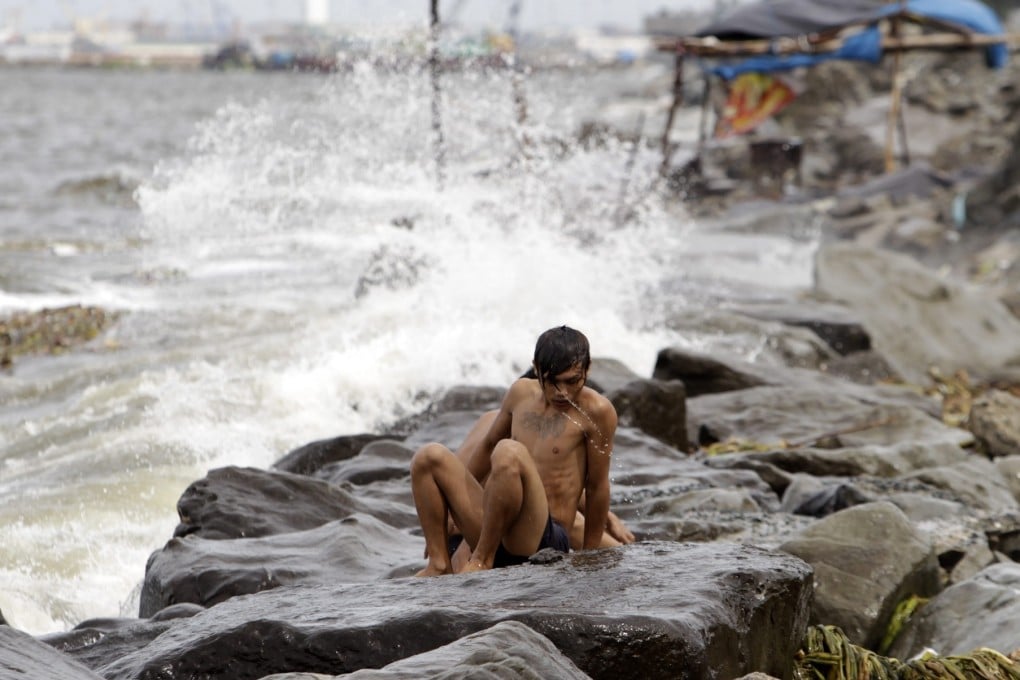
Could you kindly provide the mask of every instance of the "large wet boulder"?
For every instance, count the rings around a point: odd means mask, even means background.
[[[683,381],[639,380],[632,381],[609,393],[609,397],[617,411],[619,424],[634,427],[682,451],[687,451],[688,445],[685,402],[686,392]]]
[[[80,623],[71,630],[41,636],[40,640],[91,668],[98,668],[115,659],[143,647],[171,627],[175,619],[186,618],[203,610],[199,605],[185,603],[168,607],[147,619],[115,618],[90,619]]]
[[[513,680],[522,679],[545,680],[586,680],[591,677],[579,669],[546,638],[522,623],[506,621],[442,647],[394,662],[380,669],[363,669],[352,673],[332,676],[331,680],[416,680],[441,677],[447,680],[475,680],[483,678],[491,680]],[[309,680],[310,675],[286,673],[269,676],[261,680]],[[319,676],[326,680],[329,676]]]
[[[988,647],[1008,654],[1020,648],[1020,627],[1016,626],[1020,618],[1020,564],[1008,562],[990,565],[969,579],[946,589],[920,609],[904,627],[888,653],[896,658],[908,658],[929,647],[944,655],[965,654],[980,647]]]
[[[946,376],[964,368],[973,375],[992,376],[1011,371],[1020,371],[1020,321],[998,300],[984,292],[942,278],[909,257],[849,243],[836,243],[819,248],[815,264],[815,287],[820,294],[847,304],[860,319],[873,344],[905,379],[916,384],[927,384],[931,367],[938,367]]]
[[[382,504],[356,496],[335,485],[303,475],[231,466],[211,470],[206,477],[191,484],[182,494],[177,506],[180,522],[174,533],[175,538],[194,534],[209,539],[251,538],[307,530],[360,512],[373,515],[394,526],[405,527],[416,525],[417,521],[412,508]]]
[[[674,347],[659,351],[653,373],[653,378],[666,381],[680,381],[685,385],[687,397],[746,389],[772,383],[770,373],[747,364],[737,366],[715,357]]]
[[[843,356],[872,349],[870,338],[857,319],[844,306],[813,302],[809,300],[797,300],[796,303],[779,303],[747,304],[737,308],[739,312],[756,319],[777,321],[788,325],[806,328],[812,331],[837,353]]]
[[[384,437],[376,434],[358,434],[356,435],[345,435],[328,439],[314,441],[292,450],[272,465],[272,469],[296,474],[311,475],[326,465],[351,458],[358,454],[365,446]]]
[[[865,475],[891,478],[918,470],[964,462],[970,454],[954,442],[926,442],[905,441],[889,445],[877,444],[846,446],[831,449],[803,447],[721,454],[708,459],[707,464],[714,467],[741,467],[758,470],[770,480],[777,493],[784,494],[789,474],[803,473],[820,477],[849,477]]]
[[[363,584],[289,586],[229,600],[176,624],[143,648],[111,659],[97,671],[109,680],[166,677],[229,677],[241,680],[284,672],[347,673],[363,668],[376,668],[437,648],[505,621],[519,621],[547,638],[580,669],[594,678],[703,678],[738,677],[754,670],[789,678],[793,657],[805,632],[812,593],[810,568],[794,556],[745,545],[712,544],[639,543],[612,549],[571,554],[558,560],[473,574],[429,579],[399,579]]]
[[[368,444],[360,450],[358,454],[348,459],[327,464],[316,471],[313,476],[337,485],[366,486],[381,482],[404,480],[404,485],[410,490],[410,460],[415,452],[402,443],[391,439],[379,439]]]
[[[194,536],[171,539],[163,549],[152,554],[147,564],[140,599],[140,616],[147,617],[172,604],[193,603],[208,607],[230,598],[292,584],[350,583],[377,580],[391,576],[395,570],[405,575],[414,571],[413,565],[421,561],[420,545],[405,533],[367,515],[352,515],[310,530],[250,539],[212,540]]]
[[[884,501],[851,507],[820,520],[779,547],[811,564],[815,572],[815,590],[811,622],[839,626],[853,643],[872,649],[876,649],[898,604],[910,595],[930,596],[938,592],[940,585],[939,567],[931,538],[913,525],[902,511],[890,503]]]
[[[855,446],[877,445],[890,446],[900,442],[961,445],[973,441],[970,433],[946,426],[926,412],[904,401],[888,400],[878,394],[870,395],[830,389],[822,384],[791,384],[779,386],[765,386],[702,396],[687,400],[688,437],[702,446],[733,439],[780,447],[824,446],[831,449]]]
[[[22,632],[5,625],[0,625],[0,678],[13,680],[17,679],[76,680],[102,680],[102,676],[97,674],[81,663],[72,659],[50,646]]]

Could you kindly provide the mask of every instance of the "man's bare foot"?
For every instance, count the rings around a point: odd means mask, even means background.
[[[457,573],[461,574],[487,570],[491,569],[492,567],[486,564],[481,560],[472,558],[465,563]]]
[[[448,565],[446,568],[436,567],[430,563],[424,568],[415,574],[416,577],[429,577],[446,575],[454,573]]]

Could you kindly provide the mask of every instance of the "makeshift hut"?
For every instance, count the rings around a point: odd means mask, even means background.
[[[672,153],[670,134],[675,116],[683,98],[685,61],[694,57],[702,67],[707,93],[714,79],[722,81],[727,89],[727,105],[716,116],[715,135],[742,134],[790,103],[795,95],[778,74],[832,60],[853,60],[879,65],[887,53],[892,55],[892,82],[885,148],[886,172],[894,169],[896,137],[905,163],[910,163],[902,103],[901,53],[914,50],[983,50],[988,68],[1002,68],[1019,36],[1006,34],[996,12],[978,0],[763,0],[743,5],[689,36],[654,35],[658,49],[676,55],[673,99],[662,138],[663,172],[667,171]],[[756,149],[766,163],[776,161],[780,152],[799,164],[800,148],[790,144],[774,147],[767,143],[761,148],[752,147],[752,165]],[[697,149],[700,156],[706,137],[709,96],[705,94]]]

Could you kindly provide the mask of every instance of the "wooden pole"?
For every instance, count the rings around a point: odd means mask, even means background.
[[[518,45],[519,35],[519,22],[522,0],[514,0],[510,6],[508,18],[508,31],[513,47],[513,69],[511,83],[512,92],[517,124],[522,127],[527,120],[528,112],[527,102],[523,88],[524,79],[519,57]]]
[[[627,196],[630,182],[644,135],[645,115],[643,112],[638,116],[636,135],[630,149],[624,171],[624,176],[621,183],[615,222],[618,227],[623,225],[628,221],[627,202]]]
[[[440,79],[441,65],[439,55],[440,22],[438,0],[430,0],[429,56],[428,60],[432,92],[431,112],[432,116],[432,125],[435,142],[435,159],[438,191],[443,191],[445,183],[445,143],[442,122],[441,99],[442,95]]]
[[[900,98],[901,103],[899,107],[898,120],[899,135],[901,150],[901,162],[904,167],[909,167],[911,163],[911,159],[908,144],[907,128],[905,118],[905,103],[901,89]]]
[[[701,156],[707,136],[707,123],[708,111],[711,105],[712,83],[712,77],[706,74],[704,78],[703,98],[699,126],[699,132],[697,148],[697,157]]]
[[[896,51],[893,56],[891,98],[887,121],[885,152],[885,169],[886,173],[892,172],[896,167],[894,149],[897,126],[900,116],[902,94],[901,87],[901,52]],[[899,39],[900,27],[900,16],[893,16],[890,21],[890,37]]]
[[[678,47],[684,49],[686,53],[702,57],[727,57],[765,55],[820,54],[836,51],[843,46],[843,39],[829,38],[818,41],[805,41],[794,38],[781,38],[769,40],[726,41],[710,37],[660,40],[656,43],[657,50],[664,52],[674,52]],[[883,36],[881,46],[883,51],[907,51],[919,49],[946,50],[975,48],[998,44],[1004,44],[1011,49],[1016,49],[1020,44],[1020,33],[996,35],[967,33],[942,33],[938,34],[910,35],[895,37],[891,35]]]
[[[670,143],[670,135],[677,111],[682,103],[684,87],[684,78],[683,74],[684,62],[684,49],[677,45],[675,59],[675,70],[673,88],[673,98],[668,113],[661,141],[662,153],[662,159],[660,167],[660,175],[664,177],[667,172],[672,154],[672,147]]]

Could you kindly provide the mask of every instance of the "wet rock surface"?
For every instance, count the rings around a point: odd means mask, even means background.
[[[563,680],[584,680],[591,677],[579,669],[546,638],[524,624],[509,620],[431,651],[394,662],[380,669],[368,669],[332,676],[293,673],[275,674],[262,680],[385,680],[417,680],[421,678],[441,676],[450,680],[468,680],[472,678],[485,678],[514,680],[520,678],[539,680],[546,678],[559,678]]]
[[[106,678],[207,677],[258,678],[276,672],[340,673],[380,666],[442,646],[503,621],[519,621],[550,640],[567,657],[592,678],[688,678],[735,677],[756,669],[782,677],[789,673],[792,656],[804,633],[811,590],[811,568],[793,556],[746,545],[714,545],[647,542],[593,552],[577,553],[547,564],[532,564],[457,577],[388,580],[367,586],[357,584],[288,586],[231,600],[182,620],[140,649],[110,658],[98,670]]]
[[[0,677],[9,678],[45,678],[55,680],[99,680],[104,677],[50,646],[26,634],[4,625],[0,625]]]

